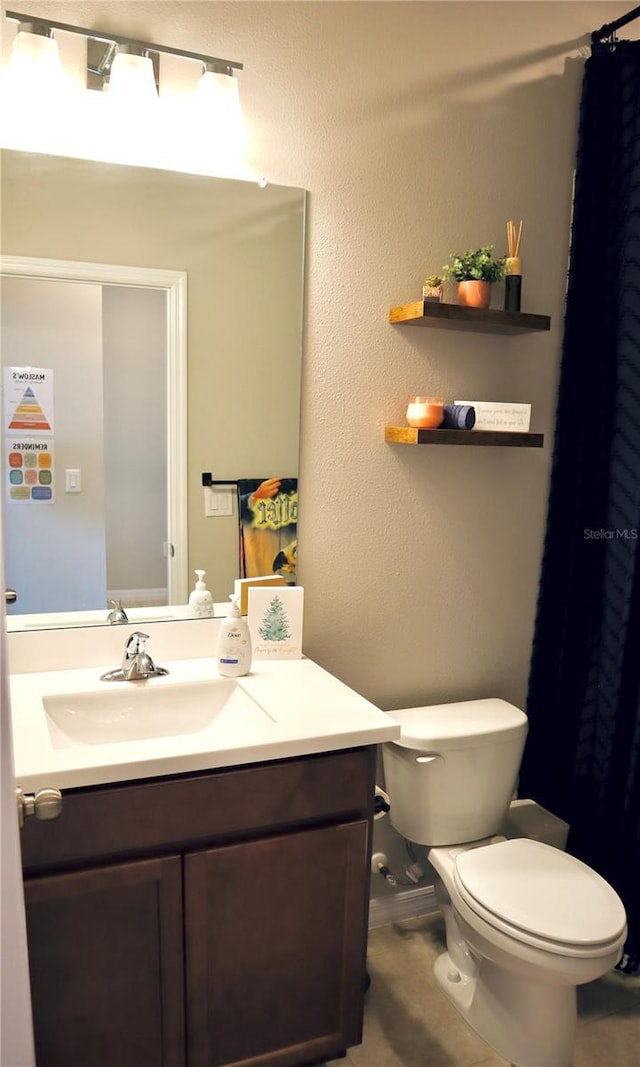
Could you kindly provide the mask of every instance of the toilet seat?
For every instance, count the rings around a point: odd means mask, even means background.
[[[456,889],[469,908],[493,927],[521,942],[558,954],[574,956],[607,954],[626,929],[626,915],[620,898],[604,879],[579,860],[551,846],[529,839],[513,839],[461,851],[456,855],[453,874]]]

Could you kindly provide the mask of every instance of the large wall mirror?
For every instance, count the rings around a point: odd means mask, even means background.
[[[298,189],[4,150],[0,153],[3,404],[2,492],[6,583],[18,593],[16,603],[6,605],[10,629],[107,622],[109,593],[117,591],[134,620],[183,617],[196,567],[204,570],[215,602],[225,602],[239,571],[239,529],[234,484],[238,479],[298,478],[305,193]],[[44,437],[9,428],[31,368],[48,374],[31,392],[52,406],[53,426]],[[52,493],[30,498],[13,463],[38,468],[38,440],[49,443]],[[230,482],[224,491],[233,513],[206,516],[202,474],[210,471],[214,483]],[[12,383],[15,369],[26,377]]]

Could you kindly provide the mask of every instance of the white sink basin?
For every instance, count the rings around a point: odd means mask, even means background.
[[[103,690],[42,696],[42,701],[53,746],[58,749],[87,745],[101,745],[204,732],[216,734],[239,728],[246,730],[275,721],[234,679],[220,679],[172,684],[155,679],[140,682],[106,683]]]

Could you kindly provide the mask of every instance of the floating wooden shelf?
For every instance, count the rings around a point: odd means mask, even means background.
[[[526,447],[543,448],[544,435],[539,433],[463,430],[423,429],[406,426],[401,427],[387,426],[385,430],[385,441],[389,443],[398,443],[414,445],[453,445],[476,446]]]
[[[472,329],[487,332],[512,334],[537,331],[550,331],[550,316],[519,312],[508,312],[497,309],[478,309],[455,304],[420,301],[415,302],[392,308],[389,312],[389,323],[395,324],[458,329]]]

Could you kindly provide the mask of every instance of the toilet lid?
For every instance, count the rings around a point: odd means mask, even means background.
[[[471,908],[476,901],[480,907],[524,932],[546,940],[579,946],[604,944],[618,937],[625,930],[626,916],[621,900],[609,884],[594,871],[577,859],[551,846],[529,839],[513,839],[461,852],[456,859],[455,872],[459,888]]]

